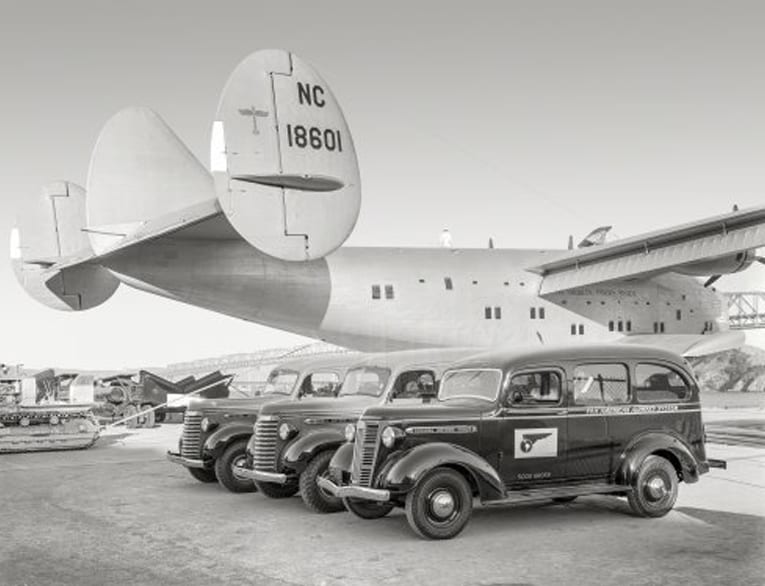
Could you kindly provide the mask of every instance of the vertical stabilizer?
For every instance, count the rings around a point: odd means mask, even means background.
[[[138,229],[145,222],[215,198],[211,175],[161,118],[149,108],[132,107],[120,111],[107,122],[102,130],[92,153],[87,183],[88,197],[87,205],[88,231],[93,248],[99,254],[115,246]]]

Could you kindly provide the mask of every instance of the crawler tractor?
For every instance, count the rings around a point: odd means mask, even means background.
[[[93,406],[93,386],[71,377],[63,384],[63,378],[56,376],[52,370],[43,371],[34,375],[26,375],[20,367],[0,364],[0,453],[77,449],[87,448],[93,445],[99,436],[99,425],[91,410]]]

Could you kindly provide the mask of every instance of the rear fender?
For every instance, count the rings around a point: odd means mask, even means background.
[[[676,436],[664,433],[649,433],[638,438],[628,446],[621,454],[617,468],[615,481],[620,484],[631,484],[636,475],[644,459],[650,455],[659,455],[670,461],[676,469],[681,480],[687,483],[693,483],[698,481],[700,474],[707,470],[698,462],[689,446]]]
[[[253,427],[251,423],[247,424],[241,423],[230,423],[232,424],[223,425],[213,432],[205,441],[203,453],[207,456],[217,459],[232,441],[239,439],[249,440],[253,433]]]
[[[320,452],[328,449],[335,450],[346,442],[343,431],[331,429],[323,429],[310,432],[297,438],[284,452],[283,459],[284,465],[295,470],[298,474],[302,472],[313,457]]]
[[[391,465],[384,467],[378,478],[378,486],[401,492],[406,492],[415,486],[431,470],[438,467],[446,467],[455,469],[465,475],[483,500],[493,500],[505,497],[504,484],[496,471],[485,459],[471,451],[457,445],[439,442],[433,442],[420,445],[400,454]]]

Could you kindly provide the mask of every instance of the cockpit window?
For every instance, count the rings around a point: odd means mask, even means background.
[[[377,397],[381,395],[386,386],[391,374],[390,369],[379,367],[367,366],[349,370],[346,376],[339,394],[339,396],[357,395],[363,395]]]
[[[408,370],[400,373],[392,387],[391,400],[404,399],[420,399],[426,396],[435,396],[436,392],[436,381],[434,372],[430,370]]]
[[[319,371],[306,376],[301,386],[300,396],[323,397],[335,397],[340,389],[340,380],[338,374],[334,372],[323,372]]]
[[[459,398],[468,399],[479,399],[489,401],[494,401],[498,395],[501,379],[501,372],[497,370],[466,369],[449,371],[443,376],[438,396],[438,400],[443,401]]]
[[[268,378],[262,394],[271,394],[290,395],[298,377],[298,372],[287,370],[276,370],[271,372]]]
[[[517,374],[513,376],[510,381],[506,398],[507,405],[515,405],[528,406],[557,404],[561,397],[561,379],[557,373],[549,371],[540,371]]]

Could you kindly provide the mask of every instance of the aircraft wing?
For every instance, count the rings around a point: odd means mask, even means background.
[[[646,345],[657,347],[674,352],[686,357],[699,357],[741,347],[745,341],[745,333],[738,331],[725,331],[712,334],[659,334],[631,335],[620,339],[619,343]]]
[[[544,276],[539,295],[549,294],[610,281],[643,277],[670,271],[682,271],[683,267],[691,268],[695,264],[719,260],[765,246],[765,205],[722,215],[601,245],[578,250],[541,265],[528,269]]]

